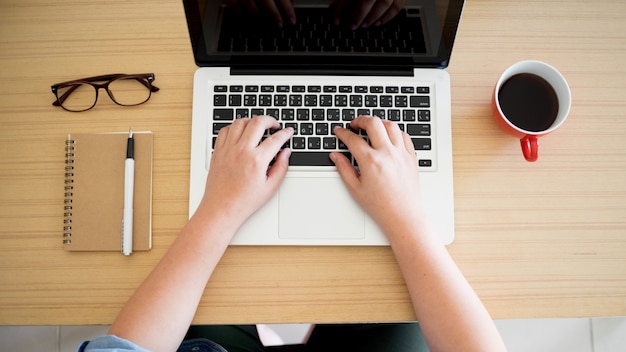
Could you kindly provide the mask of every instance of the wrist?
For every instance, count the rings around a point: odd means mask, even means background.
[[[422,207],[417,207],[401,213],[396,213],[391,216],[385,216],[384,219],[380,220],[379,225],[388,238],[392,245],[401,245],[410,237],[420,241],[432,238],[437,239],[437,235],[430,223],[428,216]]]
[[[235,212],[229,211],[229,208],[224,206],[203,200],[198,207],[190,219],[188,226],[191,225],[195,228],[201,229],[202,235],[213,237],[219,236],[229,243],[232,238],[245,219],[241,219],[241,216]]]

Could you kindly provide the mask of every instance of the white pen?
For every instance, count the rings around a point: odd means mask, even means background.
[[[134,184],[134,141],[132,128],[129,131],[129,136],[127,142],[127,148],[125,164],[124,195],[124,203],[122,225],[122,254],[126,256],[130,255],[132,253],[133,239],[133,206]]]

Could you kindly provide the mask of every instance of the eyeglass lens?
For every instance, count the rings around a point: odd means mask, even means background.
[[[149,99],[151,92],[147,83],[143,78],[133,77],[124,77],[114,80],[109,83],[107,92],[113,101],[120,105],[137,105],[143,103]],[[73,83],[66,86],[59,87],[57,90],[57,96],[66,98],[62,101],[62,105],[65,109],[73,111],[82,111],[87,110],[95,105],[97,98],[96,86],[86,83]]]
[[[143,103],[149,99],[151,92],[145,81],[141,78],[133,78],[128,77],[124,78],[120,78],[110,82],[108,89],[109,94],[115,102],[121,105],[135,105]]]

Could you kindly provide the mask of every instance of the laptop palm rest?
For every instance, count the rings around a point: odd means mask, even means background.
[[[310,178],[306,177],[286,177],[281,187],[278,195],[279,219],[279,237],[287,239],[361,239],[365,237],[365,223],[366,215],[360,207],[351,197],[342,180],[337,177]]]

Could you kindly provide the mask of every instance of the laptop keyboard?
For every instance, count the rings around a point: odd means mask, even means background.
[[[293,150],[289,166],[335,166],[327,155],[332,151],[339,151],[351,158],[346,146],[332,133],[336,126],[348,128],[350,121],[361,115],[369,115],[396,122],[402,130],[410,135],[419,160],[420,167],[427,170],[433,168],[433,151],[431,115],[431,91],[429,87],[402,86],[394,86],[302,85],[214,85],[213,104],[212,147],[221,128],[227,126],[238,118],[266,115],[272,116],[278,120],[281,128],[292,127],[295,131],[293,137],[285,145]],[[365,131],[353,131],[366,138]],[[429,155],[423,158],[422,153]]]

